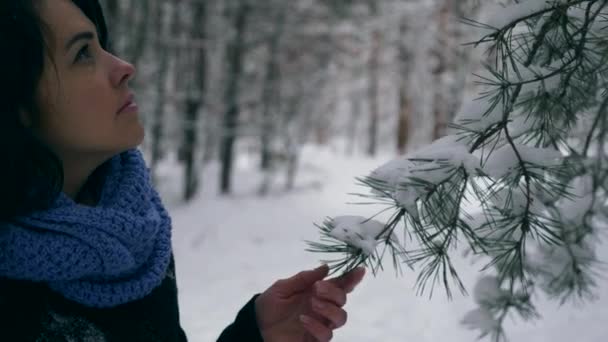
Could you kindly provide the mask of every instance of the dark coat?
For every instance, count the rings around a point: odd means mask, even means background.
[[[161,285],[143,299],[111,308],[100,309],[90,308],[69,300],[54,292],[44,284],[0,278],[0,341],[15,342],[187,342],[186,335],[180,325],[174,262],[172,258],[166,276]],[[218,342],[229,342],[244,341],[261,342],[254,311],[253,298],[239,313],[234,323],[223,332]]]

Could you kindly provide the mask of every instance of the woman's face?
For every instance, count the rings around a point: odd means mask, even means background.
[[[137,106],[134,101],[124,109],[133,95],[128,86],[128,82],[134,75],[134,67],[104,50],[99,43],[95,26],[71,0],[42,0],[39,7],[41,18],[48,28],[46,35],[49,50],[38,91],[40,114],[39,119],[32,126],[37,135],[62,159],[86,158],[90,156],[106,158],[139,145],[143,139],[144,131],[139,119]]]

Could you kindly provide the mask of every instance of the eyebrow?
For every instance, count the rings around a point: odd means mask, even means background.
[[[71,38],[67,43],[65,47],[66,51],[70,49],[76,43],[81,40],[93,40],[95,36],[93,32],[87,31],[83,32],[78,33]]]

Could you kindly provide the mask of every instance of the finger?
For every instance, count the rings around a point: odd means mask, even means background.
[[[300,320],[304,328],[314,337],[320,342],[326,342],[331,340],[333,336],[332,330],[328,328],[316,320],[310,317],[311,316],[301,315]]]
[[[338,287],[334,284],[328,281],[318,281],[315,285],[315,293],[318,298],[323,300],[332,302],[339,307],[345,306],[347,300],[346,293],[344,290]]]
[[[344,326],[347,320],[347,312],[339,307],[336,306],[332,303],[328,302],[324,302],[317,299],[312,299],[312,306],[316,313],[328,320],[332,324],[328,327],[331,329],[336,329]]]
[[[329,268],[327,265],[323,265],[313,270],[302,271],[293,276],[289,278],[277,281],[275,285],[278,291],[286,295],[289,295],[308,290],[315,282],[322,279],[326,277],[329,272]]]
[[[328,281],[332,283],[338,287],[344,290],[348,293],[352,292],[356,286],[360,283],[363,278],[365,274],[365,268],[361,267],[358,267],[341,276],[333,278]]]

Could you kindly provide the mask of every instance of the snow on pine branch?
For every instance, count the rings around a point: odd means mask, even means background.
[[[597,275],[595,250],[600,240],[598,233],[608,220],[608,158],[605,149],[608,144],[608,72],[605,62],[608,51],[608,31],[605,24],[608,13],[608,0],[527,0],[499,9],[499,14],[483,25],[477,45],[487,45],[492,60],[477,84],[480,96],[464,105],[455,119],[448,136],[386,163],[358,180],[371,191],[361,196],[375,200],[383,207],[378,214],[390,214],[386,220],[352,216],[329,218],[320,226],[321,242],[309,242],[311,251],[339,256],[330,262],[333,272],[346,271],[363,264],[375,271],[381,269],[384,253],[390,250],[395,268],[405,263],[418,273],[418,293],[433,292],[434,286],[443,285],[449,298],[453,283],[466,293],[452,259],[461,250],[485,263],[473,295],[477,308],[464,317],[463,324],[496,341],[505,341],[504,318],[514,313],[525,321],[539,318],[531,296],[539,290],[561,303],[592,298]]]
[[[333,228],[330,233],[331,236],[337,239],[348,243],[353,246],[360,248],[366,255],[370,255],[375,251],[379,239],[381,238],[385,228],[385,224],[377,221],[358,216],[342,216],[333,218]]]
[[[527,0],[504,7],[496,3],[490,11],[494,13],[484,24],[496,29],[502,29],[511,24],[517,21],[548,10],[555,7],[557,5],[568,3],[568,0]]]

